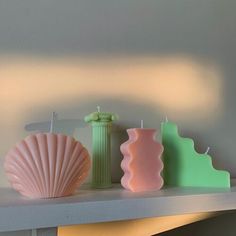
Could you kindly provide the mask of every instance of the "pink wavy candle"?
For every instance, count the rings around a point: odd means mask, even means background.
[[[127,132],[129,136],[129,140],[121,145],[120,149],[124,157],[121,163],[121,167],[124,171],[124,175],[121,180],[121,183],[124,188],[135,192],[155,190],[159,190],[163,185],[163,180],[161,176],[161,172],[163,168],[163,164],[161,158],[163,150],[163,146],[159,142],[155,141],[155,136],[156,130],[152,129],[134,128],[136,129],[128,129]]]
[[[18,143],[10,150],[6,156],[4,166],[6,174],[13,188],[21,193],[22,195],[33,198],[49,198],[60,197],[70,195],[81,185],[87,176],[90,168],[90,158],[87,150],[83,147],[81,143],[77,141],[73,138],[62,134],[44,133],[40,133],[38,134],[30,135]]]

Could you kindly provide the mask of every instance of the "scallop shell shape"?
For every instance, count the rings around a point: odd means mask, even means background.
[[[18,143],[10,150],[6,156],[4,166],[6,174],[13,188],[21,193],[22,195],[33,198],[53,198],[71,195],[83,182],[87,176],[91,165],[90,158],[87,150],[83,147],[81,143],[77,141],[73,138],[62,134],[44,133],[37,133],[39,134],[30,135]]]

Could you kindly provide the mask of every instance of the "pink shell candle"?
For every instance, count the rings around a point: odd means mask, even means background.
[[[33,198],[52,198],[70,195],[82,184],[88,174],[90,167],[90,160],[88,152],[82,145],[82,144],[71,137],[62,134],[44,133],[37,133],[39,134],[30,135],[18,143],[10,150],[6,156],[4,167],[7,176],[13,188],[21,193],[22,195]]]
[[[135,192],[155,190],[159,190],[163,185],[163,180],[161,176],[161,171],[163,168],[163,164],[161,159],[161,155],[163,151],[163,146],[155,140],[155,136],[156,130],[152,129],[135,128],[131,129],[128,129],[127,132],[129,136],[129,140],[121,145],[120,149],[124,157],[121,163],[121,167],[124,171],[124,175],[121,180],[121,183],[124,188]]]

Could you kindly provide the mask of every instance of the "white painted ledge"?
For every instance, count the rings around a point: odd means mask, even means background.
[[[160,191],[156,191],[140,193],[132,193],[121,188],[120,185],[114,185],[114,188],[103,190],[94,190],[86,186],[80,189],[75,195],[68,197],[53,199],[38,200],[26,199],[13,190],[4,188],[0,188],[0,232],[45,228],[51,228],[59,226],[79,224],[88,224],[98,222],[103,222],[135,219],[197,213],[204,212],[210,212],[230,210],[236,209],[236,182],[232,181],[232,189],[198,188],[167,188]]]

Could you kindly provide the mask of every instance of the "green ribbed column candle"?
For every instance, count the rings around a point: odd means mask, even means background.
[[[85,122],[92,124],[92,156],[93,160],[92,173],[92,187],[97,188],[107,188],[111,187],[111,138],[110,134],[111,134],[112,121],[116,120],[117,116],[115,114],[104,112],[100,112],[100,110],[98,107],[98,112],[94,112],[85,117]]]

